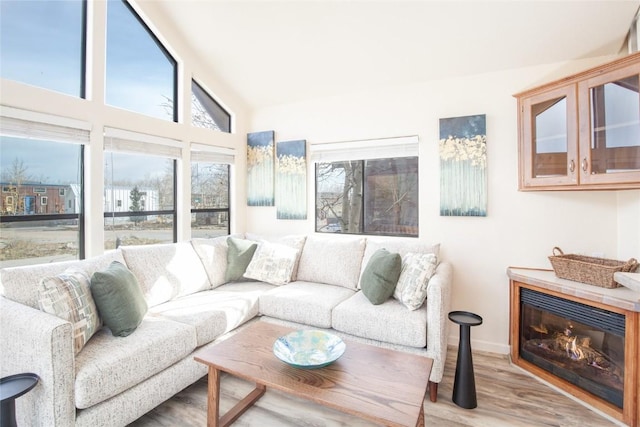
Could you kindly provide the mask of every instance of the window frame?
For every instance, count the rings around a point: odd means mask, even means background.
[[[199,83],[193,77],[191,80],[191,95],[197,99],[206,111],[206,106],[199,100],[197,95],[194,92],[193,87],[195,86],[212,102],[227,116],[226,130],[222,129],[219,125],[217,131],[228,133],[232,133],[232,114],[225,108]],[[193,120],[194,116],[192,107],[191,112],[191,124],[193,127]],[[207,112],[212,119],[214,119],[208,111]],[[202,127],[205,129],[216,130],[214,129],[206,128]]]
[[[179,92],[178,88],[179,78],[178,62],[146,23],[144,20],[127,0],[120,0],[151,38],[165,57],[173,66],[173,74],[172,78],[173,82],[173,101],[172,122],[179,123]],[[121,106],[106,103],[106,90],[108,85],[107,80],[107,62],[105,58],[105,104],[117,108],[121,108],[136,114],[140,114],[149,117],[161,119],[157,117],[153,116]],[[108,37],[108,18],[105,27],[105,43],[107,43]],[[105,55],[107,55],[108,49],[108,45],[105,49]]]
[[[176,244],[178,235],[177,230],[178,219],[177,200],[177,159],[173,158],[166,158],[172,161],[173,173],[173,209],[169,210],[157,210],[149,211],[145,210],[139,211],[130,211],[116,212],[103,210],[103,227],[106,227],[105,220],[111,218],[120,218],[143,217],[157,215],[169,215],[173,216],[172,227],[172,242]],[[111,191],[113,191],[113,183],[111,183]],[[118,200],[121,207],[122,200]],[[109,191],[107,187],[105,187],[105,191]],[[135,153],[141,156],[142,153]],[[103,247],[106,242],[103,241]]]
[[[318,204],[318,173],[320,164],[327,164],[349,162],[360,162],[360,180],[362,184],[359,218],[360,224],[360,232],[345,232],[340,229],[339,233],[347,234],[377,236],[419,237],[419,165],[420,161],[419,154],[419,137],[415,135],[364,140],[322,143],[311,144],[311,159],[314,164],[314,217],[314,231],[318,233],[335,234],[337,231],[321,231],[319,222],[318,224],[320,208]],[[366,198],[365,194],[366,188],[366,162],[396,159],[406,159],[414,157],[417,177],[416,182],[417,187],[415,192],[417,199],[415,203],[417,225],[415,234],[395,232],[389,233],[373,233],[366,231]]]
[[[231,164],[227,163],[219,163],[212,161],[208,162],[204,161],[194,161],[192,160],[190,165],[195,162],[205,163],[220,164],[226,166],[227,170],[227,191],[228,197],[227,204],[227,208],[192,208],[190,205],[190,215],[200,213],[224,213],[226,212],[228,220],[226,233],[227,235],[231,234],[231,224],[232,220],[231,213]],[[190,192],[192,192],[191,184],[190,186]],[[192,231],[191,224],[190,226]]]
[[[80,163],[79,168],[80,184],[80,202],[78,208],[78,213],[68,213],[62,214],[58,213],[46,214],[32,214],[10,215],[0,215],[0,224],[17,223],[50,221],[71,220],[77,220],[78,224],[78,259],[81,260],[85,258],[85,181],[84,176],[85,148],[85,144],[78,144],[80,147]]]
[[[367,168],[366,162],[369,161],[398,159],[415,159],[418,170],[418,175],[415,183],[419,186],[419,160],[418,156],[403,156],[394,158],[373,159],[351,160],[349,161],[361,163],[358,169],[360,175],[361,189],[359,220],[360,226],[358,232],[348,232],[341,229],[340,234],[375,236],[385,236],[406,237],[419,238],[419,200],[416,202],[416,217],[418,220],[417,230],[416,234],[386,232],[374,233],[367,231],[367,226],[366,222],[367,214],[367,189],[366,180],[367,176],[366,172]],[[314,231],[318,233],[335,234],[339,232],[321,231],[318,222],[318,214],[319,210],[318,201],[318,172],[320,164],[342,163],[347,161],[335,161],[331,162],[315,162],[315,195],[314,199],[315,203],[315,210]],[[419,188],[416,188],[416,194],[419,198]]]

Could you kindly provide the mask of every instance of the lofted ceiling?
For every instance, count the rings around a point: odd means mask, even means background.
[[[175,28],[219,79],[239,95],[248,106],[255,108],[356,91],[387,85],[398,85],[549,63],[616,54],[624,50],[628,30],[637,12],[640,0],[571,0],[437,1],[429,0],[329,1],[211,0],[138,0],[145,10],[152,8],[175,24]]]

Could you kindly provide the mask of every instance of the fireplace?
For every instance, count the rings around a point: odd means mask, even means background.
[[[640,299],[637,293],[625,288],[606,289],[557,278],[553,272],[509,269],[510,285],[510,339],[512,363],[608,415],[631,426],[640,425],[640,407],[638,400],[640,393]]]
[[[521,358],[570,383],[618,407],[623,409],[624,399],[625,316],[620,314],[528,289],[522,289],[520,293],[521,309],[519,350]]]

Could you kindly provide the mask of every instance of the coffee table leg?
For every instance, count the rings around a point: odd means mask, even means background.
[[[218,427],[219,417],[220,381],[220,371],[210,365],[208,373],[208,401],[207,424],[208,427]]]
[[[208,400],[207,427],[225,427],[230,425],[235,421],[264,394],[266,390],[266,386],[257,383],[255,389],[228,411],[224,416],[220,417],[220,371],[210,365],[208,373]]]
[[[416,423],[416,427],[425,427],[424,412],[424,404],[423,404],[420,411],[417,424]]]

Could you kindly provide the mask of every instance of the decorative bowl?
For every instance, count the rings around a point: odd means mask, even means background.
[[[278,338],[273,345],[273,352],[277,358],[286,363],[297,368],[310,369],[325,367],[335,361],[344,353],[346,346],[344,342],[337,336],[333,334],[318,330],[298,330]]]

